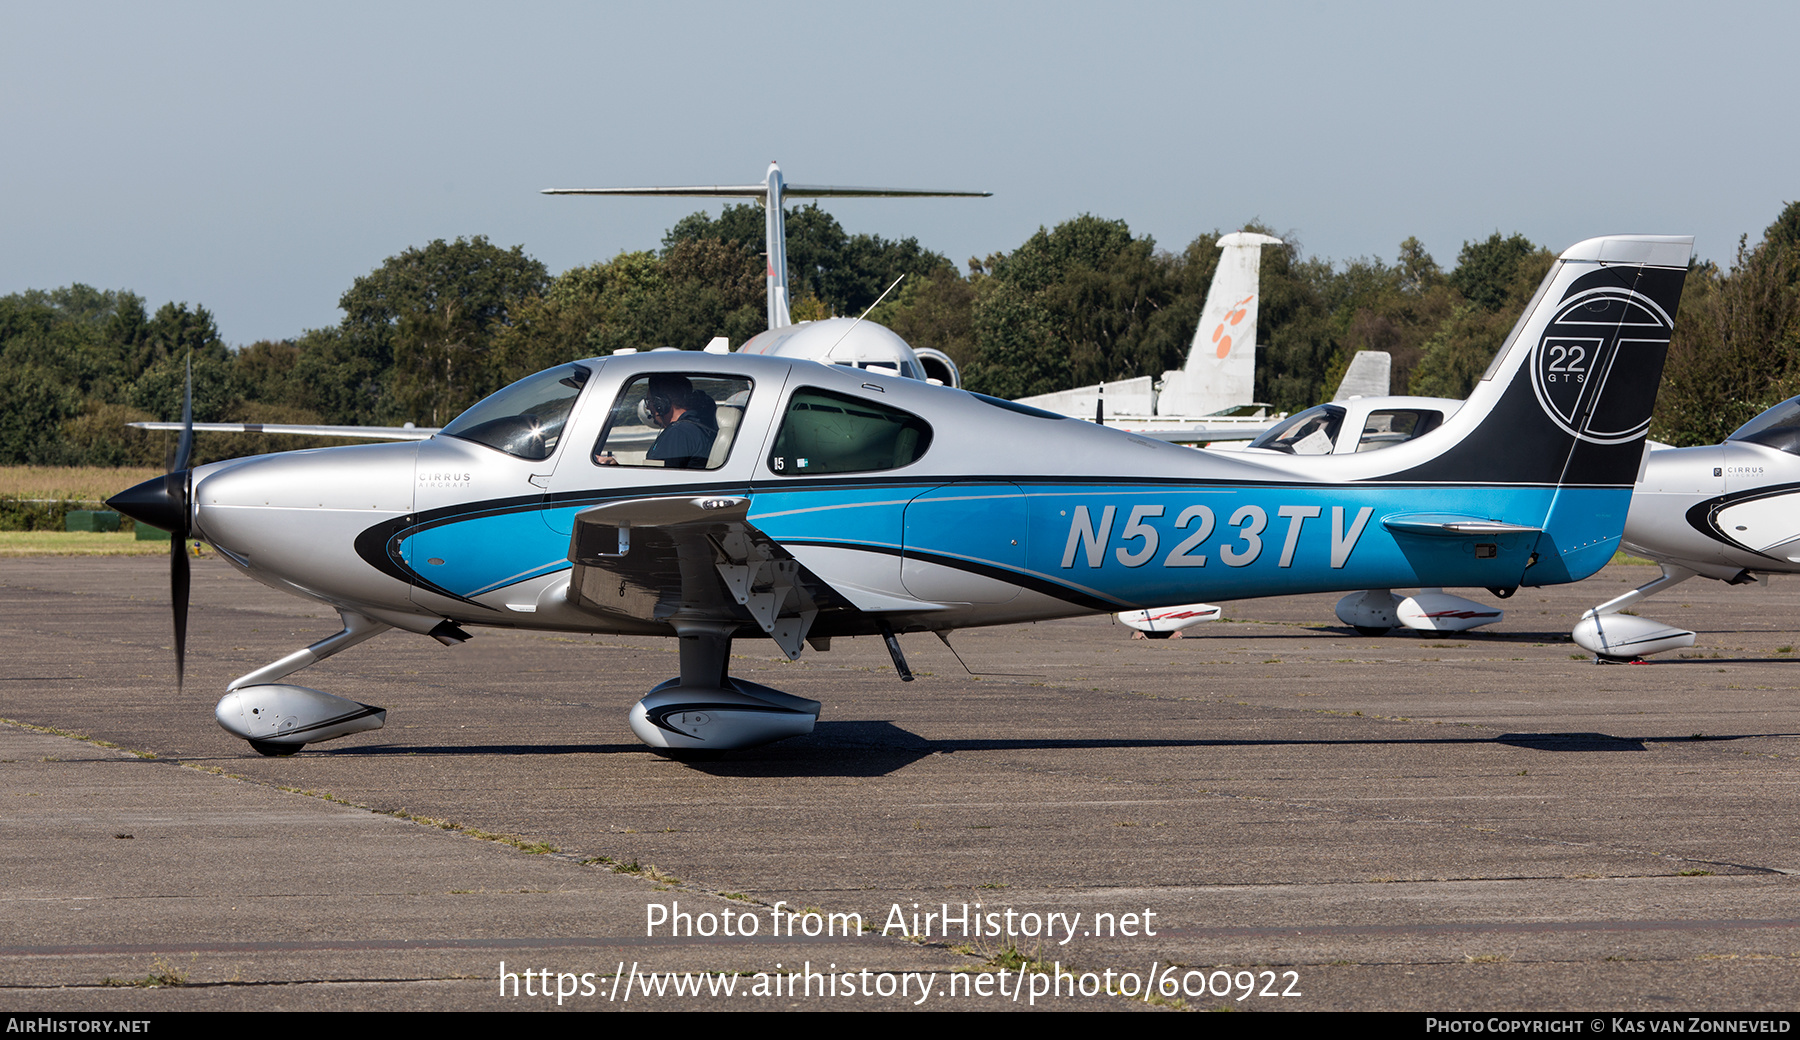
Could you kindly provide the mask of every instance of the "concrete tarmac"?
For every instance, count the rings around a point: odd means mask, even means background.
[[[1332,595],[1241,602],[1179,641],[1136,641],[1106,618],[963,632],[952,639],[976,678],[930,636],[902,638],[919,682],[899,683],[878,640],[843,640],[790,664],[767,641],[739,640],[733,672],[826,704],[813,736],[693,764],[661,759],[634,740],[624,718],[632,701],[677,670],[672,640],[485,631],[455,649],[403,632],[381,635],[290,680],[389,708],[388,727],[266,760],[217,727],[211,708],[231,678],[337,630],[329,610],[262,588],[213,559],[197,561],[185,691],[174,691],[165,561],[145,558],[0,560],[0,901],[0,1006],[7,1010],[306,1009],[557,1009],[599,1009],[1075,1009],[1747,1011],[1800,1007],[1800,582],[1736,588],[1698,580],[1648,602],[1643,613],[1700,632],[1696,648],[1641,666],[1595,666],[1566,636],[1583,609],[1654,576],[1648,567],[1613,567],[1579,586],[1518,592],[1502,624],[1455,638],[1361,637],[1335,623]],[[648,923],[658,907],[693,915],[693,936]]]

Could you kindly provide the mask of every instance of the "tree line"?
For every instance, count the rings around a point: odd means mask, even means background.
[[[126,428],[129,421],[178,418],[187,362],[192,359],[196,420],[437,426],[514,379],[565,361],[627,347],[696,349],[721,334],[737,346],[764,327],[763,217],[753,203],[682,218],[655,251],[630,252],[553,276],[519,246],[504,249],[479,236],[409,248],[353,282],[340,298],[341,322],[282,340],[227,347],[206,308],[167,302],[152,313],[136,293],[77,285],[0,296],[0,464],[163,465],[171,439]],[[1008,398],[1161,372],[1182,365],[1219,255],[1216,229],[1171,253],[1117,221],[1086,215],[1038,232],[1014,250],[969,260],[964,270],[916,241],[851,233],[813,204],[787,214],[790,284],[795,320],[862,313],[902,274],[903,284],[869,314],[915,345],[943,349],[959,363],[969,389]],[[1553,261],[1552,253],[1519,235],[1464,243],[1447,272],[1413,237],[1401,243],[1395,259],[1361,258],[1342,263],[1304,257],[1297,242],[1263,250],[1257,397],[1284,410],[1296,410],[1326,400],[1357,349],[1390,351],[1396,392],[1462,398],[1470,392]],[[1651,435],[1677,446],[1716,442],[1755,413],[1800,391],[1800,203],[1788,204],[1753,247],[1745,237],[1728,269],[1697,262],[1687,282]],[[306,446],[292,437],[202,437],[196,456],[202,460]]]

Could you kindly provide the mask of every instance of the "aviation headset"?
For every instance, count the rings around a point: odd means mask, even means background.
[[[639,418],[645,424],[657,429],[662,429],[668,426],[675,407],[676,397],[685,397],[691,390],[691,384],[682,376],[654,376],[649,379],[644,399],[638,405]]]

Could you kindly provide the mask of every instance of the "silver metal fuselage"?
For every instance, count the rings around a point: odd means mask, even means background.
[[[1228,456],[1194,450],[907,379],[794,359],[658,351],[582,362],[592,370],[551,457],[535,462],[445,434],[420,442],[329,448],[212,464],[194,470],[194,529],[237,567],[266,584],[412,631],[425,633],[446,619],[473,625],[668,635],[659,619],[596,614],[570,603],[571,539],[578,513],[596,506],[670,496],[740,495],[750,501],[747,518],[847,602],[819,616],[815,635],[872,633],[878,619],[898,630],[943,630],[1220,599],[1426,584],[1508,586],[1572,580],[1597,568],[1612,551],[1628,489],[1563,487],[1560,494],[1584,498],[1597,534],[1590,540],[1564,530],[1556,564],[1527,573],[1542,549],[1537,532],[1496,535],[1485,557],[1454,540],[1409,537],[1383,523],[1398,514],[1474,516],[1534,528],[1553,510],[1554,486],[1382,481],[1382,475],[1428,463],[1467,434],[1459,414],[1438,431],[1381,452],[1319,458]],[[622,386],[653,371],[733,377],[753,382],[735,445],[714,471],[598,465],[591,454]],[[931,446],[915,462],[890,470],[816,476],[772,470],[768,453],[792,392],[803,387],[825,389],[914,414],[931,426]]]
[[[1800,573],[1800,458],[1771,446],[1744,441],[1729,441],[1713,445],[1651,452],[1629,510],[1624,540],[1627,549],[1662,564],[1681,567],[1707,577],[1730,580],[1746,571],[1753,573]]]

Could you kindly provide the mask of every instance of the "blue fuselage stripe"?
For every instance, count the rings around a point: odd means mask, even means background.
[[[1554,513],[1561,528],[1475,537],[1420,537],[1384,528],[1383,519],[1408,514],[1460,515],[1537,529],[1550,517],[1558,489],[1548,486],[1499,487],[1334,485],[1171,485],[1166,483],[994,482],[948,485],[760,486],[752,490],[751,524],[779,543],[829,545],[1012,579],[1026,587],[1096,608],[1102,603],[1141,606],[1330,590],[1430,585],[1501,586],[1535,583],[1529,570],[1546,552],[1567,563],[1541,572],[1547,580],[1572,580],[1593,571],[1616,544],[1631,493],[1629,488],[1563,488]],[[573,517],[593,501],[514,502],[495,510],[495,503],[472,503],[457,516],[435,515],[428,525],[396,532],[397,555],[423,582],[467,598],[565,569]]]

